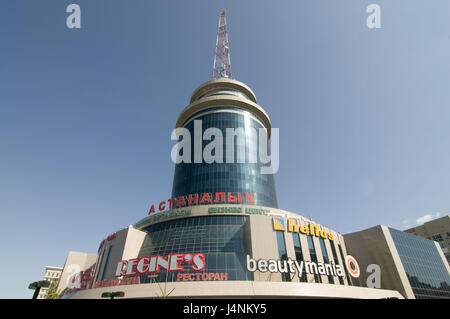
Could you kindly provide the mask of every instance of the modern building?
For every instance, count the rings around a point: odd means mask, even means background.
[[[344,235],[346,246],[349,253],[357,257],[360,268],[365,269],[371,265],[378,265],[380,272],[380,288],[399,291],[407,299],[421,298],[450,298],[450,268],[442,250],[437,242],[416,236],[391,228],[379,225],[366,230]],[[364,283],[369,280],[370,272],[361,272],[361,277],[353,283]]]
[[[225,14],[222,10],[219,21],[212,80],[201,85],[192,94],[189,105],[183,109],[176,123],[178,129],[187,131],[187,136],[183,136],[183,140],[190,136],[191,144],[186,146],[191,150],[191,157],[176,165],[172,193],[173,198],[189,194],[211,193],[222,192],[236,196],[240,194],[250,193],[254,194],[253,200],[256,205],[272,207],[278,207],[273,174],[264,171],[266,165],[258,158],[259,152],[263,146],[267,146],[272,131],[269,116],[261,106],[257,104],[256,96],[248,86],[241,82],[232,79],[229,46]],[[215,149],[207,159],[209,145]],[[266,134],[260,136],[261,131]]]
[[[410,233],[414,235],[433,240],[438,242],[444,253],[446,257],[448,263],[450,263],[450,215],[449,215],[426,222],[422,225],[416,226],[416,227],[405,230],[405,232]]]
[[[191,98],[190,103],[181,113],[176,123],[177,128],[184,128],[188,130],[191,137],[195,136],[196,125],[204,138],[209,130],[218,130],[223,135],[222,139],[224,147],[220,146],[222,154],[218,154],[217,149],[218,162],[208,163],[203,160],[201,152],[211,141],[202,138],[197,152],[195,143],[199,144],[196,138],[191,138],[191,156],[190,163],[183,162],[176,164],[173,184],[172,197],[177,198],[182,195],[221,192],[230,193],[234,196],[247,193],[253,193],[256,205],[272,207],[278,207],[273,174],[262,174],[261,170],[266,165],[259,161],[250,162],[250,158],[253,154],[257,155],[261,143],[268,143],[267,140],[261,141],[258,137],[259,129],[266,129],[268,138],[271,133],[271,125],[269,117],[262,107],[257,104],[256,96],[248,86],[241,82],[228,78],[218,78],[207,82],[196,89]],[[231,143],[226,143],[226,140],[231,137]]]
[[[58,267],[46,266],[45,269],[45,273],[44,278],[43,280],[47,281],[50,283],[49,287],[42,287],[39,292],[39,294],[36,299],[45,299],[47,295],[49,289],[55,282],[57,283],[60,279],[61,275],[63,271],[63,268]]]
[[[342,235],[331,229],[313,222],[297,214],[270,207],[240,204],[221,204],[191,206],[151,215],[131,226],[110,235],[101,243],[96,264],[82,271],[64,292],[64,298],[99,298],[104,292],[123,291],[126,298],[266,298],[404,298],[397,291],[353,286],[349,277],[346,245]]]
[[[252,160],[256,150],[267,143],[273,131],[269,117],[262,107],[257,104],[256,96],[248,86],[231,78],[228,40],[226,34],[225,12],[220,18],[215,60],[212,80],[203,84],[194,91],[188,106],[183,109],[176,123],[178,143],[192,136],[178,151],[171,198],[151,206],[147,216],[133,225],[113,233],[101,242],[97,253],[83,263],[67,261],[64,269],[74,262],[81,267],[79,273],[63,275],[67,284],[63,293],[63,298],[100,298],[104,292],[123,291],[125,298],[348,298],[403,298],[398,291],[354,286],[350,277],[358,277],[358,262],[348,254],[344,237],[338,232],[295,213],[279,209],[273,175],[265,163]],[[230,139],[232,146],[221,153],[225,159],[221,161],[219,147],[211,154],[215,161],[209,161],[204,151],[220,134],[231,129],[236,133]],[[189,156],[184,156],[188,149],[194,150]],[[244,153],[247,160],[240,158]],[[259,135],[261,128],[265,134]]]

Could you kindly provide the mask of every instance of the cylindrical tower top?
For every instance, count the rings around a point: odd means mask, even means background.
[[[257,103],[257,100],[255,95],[251,89],[248,86],[241,82],[236,80],[225,78],[219,78],[204,83],[195,89],[191,97],[190,102],[191,103],[207,95],[210,96],[207,94],[221,89],[224,91],[234,90],[241,93],[246,97],[252,101],[252,102]]]
[[[236,107],[253,114],[267,130],[269,138],[271,131],[271,125],[269,116],[262,107],[257,104],[256,96],[248,86],[241,82],[236,80],[225,78],[220,78],[206,82],[198,87],[191,96],[190,103],[181,113],[176,123],[177,128],[186,126],[187,122],[193,119],[197,113],[213,107],[225,106]]]

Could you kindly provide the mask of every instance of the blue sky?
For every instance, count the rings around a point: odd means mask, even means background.
[[[448,1],[352,1],[348,0],[286,1],[163,1],[7,0],[0,3],[0,174],[1,272],[3,276],[0,298],[31,298],[33,292],[27,289],[29,282],[42,279],[45,265],[63,266],[69,250],[95,253],[100,242],[108,235],[145,217],[150,205],[168,199],[171,192],[174,167],[169,155],[173,144],[170,135],[180,112],[187,104],[193,89],[210,79],[219,11],[227,9],[233,77],[250,86],[280,132],[280,168],[275,178],[280,208],[299,213],[343,233],[356,231],[380,224],[402,229],[414,226],[419,217],[445,215],[450,211],[450,26]],[[66,8],[72,2],[81,6],[82,29],[74,31],[66,27]],[[381,6],[381,29],[368,29],[366,8],[371,2]]]

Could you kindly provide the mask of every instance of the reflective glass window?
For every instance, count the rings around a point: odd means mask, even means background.
[[[277,245],[278,246],[279,258],[281,261],[288,260],[286,247],[284,236],[284,232],[280,231],[276,231]],[[282,281],[291,281],[290,273],[288,272],[283,272],[281,273]]]
[[[302,261],[304,261],[299,234],[295,233],[292,233],[293,242],[294,244],[294,248],[296,259],[299,263]],[[301,282],[306,282],[307,280],[306,273],[304,270],[300,279]]]
[[[316,263],[318,262],[317,257],[316,251],[314,243],[312,236],[305,236],[307,237],[308,245],[310,256],[311,261]],[[319,274],[314,274],[315,282],[317,283],[321,283],[321,278]]]
[[[321,248],[323,259],[325,264],[329,264],[330,263],[328,255],[326,248],[325,242],[323,238],[319,238],[319,240]],[[332,275],[328,275],[328,282],[330,283],[334,283],[334,280]]]
[[[339,252],[340,253],[341,259],[344,265],[343,269],[344,269],[346,275],[347,281],[348,279],[348,284],[352,286],[354,285],[349,274],[346,266],[345,265],[345,260],[342,248],[340,244],[337,244]]]
[[[206,266],[202,271],[195,271],[186,266],[182,273],[205,274],[217,273],[229,280],[253,280],[253,274],[247,271],[246,264],[246,258],[248,251],[244,233],[244,226],[249,217],[246,216],[199,216],[169,221],[150,226],[143,230],[147,232],[138,257],[159,255],[165,258],[171,253],[204,253]],[[141,282],[152,282],[179,281],[178,272],[167,272],[162,268],[158,274],[142,275]],[[196,275],[188,278],[202,278]]]
[[[176,163],[172,193],[172,197],[186,196],[190,194],[203,193],[230,192],[234,196],[241,192],[243,198],[245,193],[254,193],[253,199],[256,205],[272,207],[277,207],[277,200],[275,190],[274,178],[272,174],[261,174],[261,168],[269,165],[261,162],[258,155],[258,140],[254,140],[251,133],[254,129],[257,137],[258,129],[263,127],[258,121],[253,119],[250,113],[237,108],[225,107],[215,108],[215,113],[204,114],[194,120],[202,120],[202,131],[211,128],[217,128],[222,132],[223,140],[223,163],[213,163],[209,164],[205,162],[194,163],[194,121],[189,122],[184,127],[190,131],[191,139],[191,163]],[[234,137],[233,158],[233,163],[226,163],[226,128],[242,128],[244,132],[243,142],[239,137]],[[245,154],[244,163],[238,163],[238,153],[241,149]],[[202,151],[211,141],[209,140],[200,140]],[[250,163],[250,154],[256,154],[258,163]],[[235,112],[224,112],[232,108]],[[241,202],[245,203],[245,197]]]
[[[339,265],[339,263],[336,250],[335,247],[334,242],[330,242],[330,244],[333,256],[332,255],[335,265]],[[339,284],[343,285],[344,283],[343,278],[340,276],[338,276]]]
[[[450,298],[450,275],[446,268],[443,260],[436,247],[434,242],[423,238],[390,228],[391,235],[396,247],[410,283],[416,298]]]

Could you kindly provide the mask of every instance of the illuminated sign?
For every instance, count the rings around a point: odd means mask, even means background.
[[[345,264],[347,268],[349,273],[352,277],[357,278],[360,276],[360,269],[358,264],[356,260],[353,256],[347,255],[345,259]]]
[[[208,209],[208,213],[212,214],[215,213],[242,213],[242,207],[228,206],[230,207],[209,207]]]
[[[120,279],[109,280],[105,280],[100,282],[95,282],[93,286],[93,288],[111,287],[112,286],[127,285],[140,284],[140,278],[141,277],[138,276],[134,277],[128,277]]]
[[[177,274],[177,281],[221,281],[228,280],[228,273],[224,272],[218,273],[210,272],[212,273],[181,273]]]
[[[320,230],[319,226],[314,224],[311,222],[307,225],[300,225],[297,223],[295,218],[287,218],[287,226],[286,228],[285,218],[277,216],[273,216],[273,226],[274,230],[279,231],[283,231],[287,230],[289,232],[302,233],[302,234],[320,237],[324,239],[334,240],[334,236],[330,233],[324,230]]]
[[[175,217],[187,216],[191,215],[192,211],[191,209],[187,210],[177,210],[168,212],[160,213],[148,217],[145,222],[148,223],[150,223]]]
[[[238,213],[253,214],[262,215],[266,215],[271,212],[270,211],[269,209],[263,209],[247,207],[244,210],[243,207],[232,206],[216,207],[213,206],[208,208],[208,213],[212,214],[215,213]]]
[[[133,259],[120,261],[117,265],[115,277],[126,276],[130,276],[148,274],[154,274],[159,272],[161,268],[171,272],[183,271],[187,268],[196,271],[202,271],[206,266],[205,259],[205,255],[201,253],[192,254],[189,253],[185,254],[170,254],[167,259],[159,255],[150,257],[146,256]]]
[[[171,198],[166,201],[162,201],[158,206],[152,205],[149,210],[148,215],[150,215],[161,212],[167,209],[174,209],[187,206],[203,204],[216,204],[220,203],[222,204],[226,203],[233,204],[244,203],[255,204],[253,196],[256,194],[250,193],[245,192],[243,196],[240,192],[235,193],[234,195],[230,192],[216,192],[214,193],[202,193],[201,196],[197,193],[184,196],[180,196],[177,198]]]
[[[273,217],[273,226],[274,230],[279,231],[285,231],[285,222],[284,218],[280,217]]]
[[[275,260],[271,259],[267,260],[263,259],[256,260],[247,255],[247,269],[252,272],[259,271],[259,272],[282,273],[297,273],[300,279],[304,273],[308,274],[312,274],[332,276],[345,277],[344,271],[342,267],[331,262],[331,264],[326,264],[318,262],[293,260],[289,258],[286,260]]]

